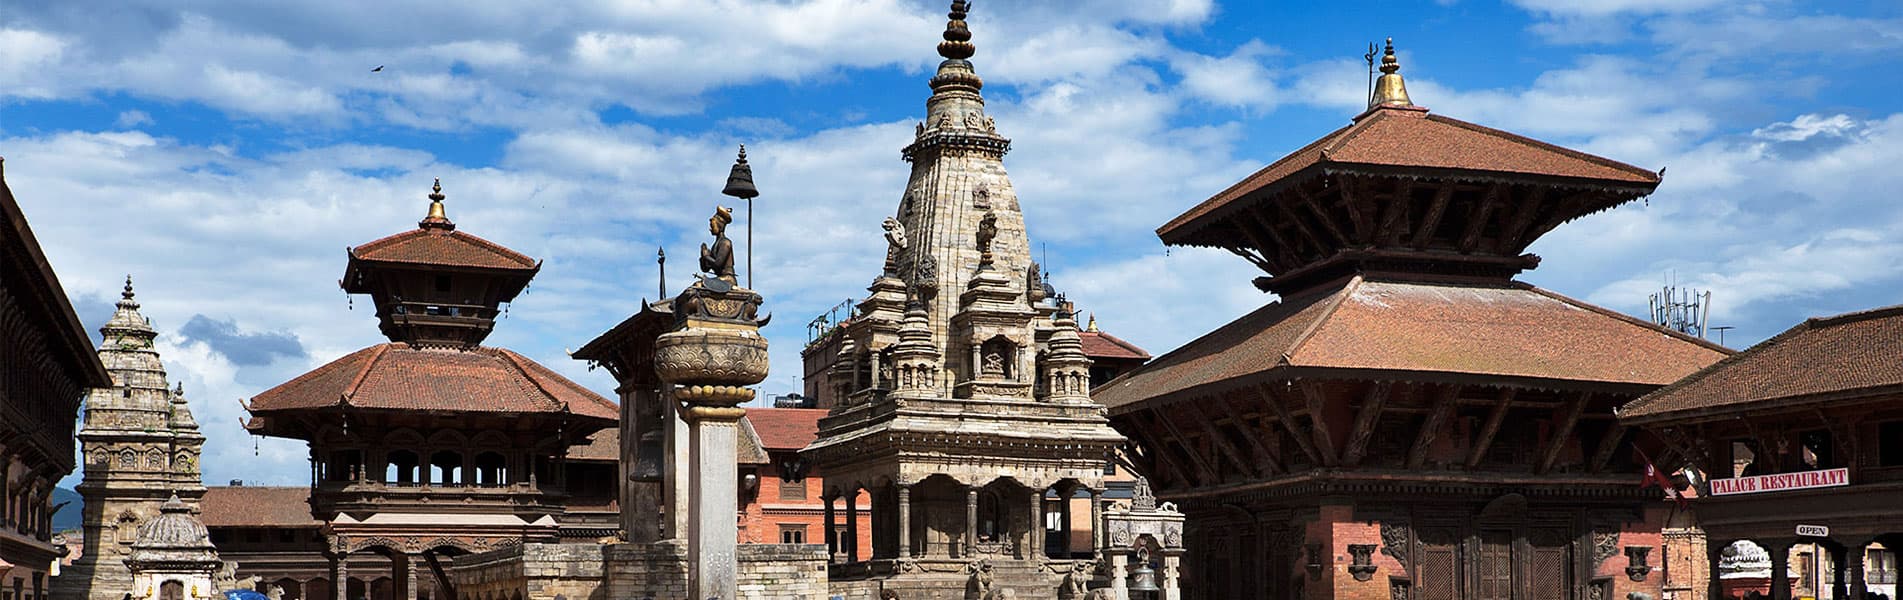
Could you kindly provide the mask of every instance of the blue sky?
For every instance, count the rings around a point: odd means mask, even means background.
[[[502,2],[316,1],[195,1],[18,3],[0,15],[0,146],[10,182],[82,317],[93,328],[109,317],[121,276],[132,273],[174,379],[182,381],[209,435],[206,480],[303,484],[302,443],[247,438],[237,426],[240,400],[380,339],[370,312],[337,289],[347,247],[415,226],[431,179],[440,176],[459,227],[547,261],[491,337],[608,395],[612,380],[563,355],[634,310],[655,289],[654,249],[676,256],[671,288],[682,285],[737,143],[747,142],[759,185],[756,279],[775,315],[769,395],[795,390],[804,322],[830,306],[861,294],[883,258],[878,222],[896,206],[907,170],[898,153],[921,114],[945,3],[903,0]],[[1251,288],[1252,268],[1227,253],[1162,248],[1152,229],[1237,179],[1342,124],[1360,110],[1368,42],[1394,36],[1413,99],[1437,112],[1669,172],[1654,197],[1562,226],[1532,248],[1546,260],[1524,280],[1636,315],[1666,276],[1714,294],[1713,319],[1741,347],[1812,316],[1897,303],[1903,274],[1903,210],[1891,197],[1903,184],[1903,115],[1893,58],[1903,46],[1903,4],[1688,0],[1318,3],[1108,0],[1100,2],[979,2],[970,19],[990,110],[1015,146],[1006,161],[1055,284],[1114,333],[1160,353],[1273,299]]]

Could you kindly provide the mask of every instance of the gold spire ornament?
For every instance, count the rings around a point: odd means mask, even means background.
[[[1398,73],[1400,69],[1391,38],[1386,39],[1385,49],[1380,70],[1383,74],[1376,81],[1374,93],[1369,104],[1369,108],[1384,106],[1411,107],[1413,104],[1408,96],[1402,76]]]
[[[446,210],[443,202],[446,197],[442,192],[442,187],[440,183],[440,178],[435,178],[432,186],[432,190],[428,197],[431,201],[426,217],[418,223],[419,227],[424,229],[437,228],[448,230],[453,230],[455,226],[446,215]]]

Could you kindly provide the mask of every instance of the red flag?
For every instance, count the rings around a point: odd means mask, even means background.
[[[1644,473],[1639,484],[1641,489],[1656,485],[1668,493],[1673,500],[1682,508],[1685,504],[1685,499],[1679,492],[1671,480],[1658,469],[1643,451],[1635,446],[1634,450],[1644,464]]]

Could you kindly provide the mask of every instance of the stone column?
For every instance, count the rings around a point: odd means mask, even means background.
[[[896,484],[897,509],[897,559],[907,559],[911,557],[910,544],[910,520],[911,516],[909,484]]]
[[[1127,576],[1128,577],[1127,567],[1128,557],[1122,552],[1105,549],[1102,555],[1110,567],[1111,579],[1110,584],[1113,598],[1120,600],[1128,600],[1129,596]]]
[[[830,491],[825,491],[822,497],[824,504],[824,539],[828,549],[828,562],[838,562],[839,550],[837,535],[835,505],[836,497],[832,495]]]
[[[977,540],[977,510],[979,487],[974,485],[967,485],[966,528],[964,544],[965,550],[963,558],[967,558],[974,553]]]
[[[1849,571],[1848,585],[1845,598],[1849,600],[1861,600],[1867,592],[1865,568],[1866,548],[1865,544],[1858,542],[1846,551],[1845,564]],[[1714,580],[1717,575],[1714,570]]]
[[[685,529],[688,544],[695,599],[734,600],[738,568],[736,554],[738,492],[735,447],[738,420],[744,415],[745,409],[736,407],[692,406],[685,410],[690,439],[690,497],[688,523]]]
[[[1103,530],[1103,490],[1094,488],[1089,490],[1091,511],[1090,522],[1092,537],[1092,549],[1094,555],[1101,556],[1105,545]]]
[[[337,554],[329,556],[331,576],[333,600],[351,600],[347,597],[349,578],[347,567],[347,554]]]
[[[402,587],[400,594],[406,600],[417,600],[419,595],[417,571],[418,555],[405,554],[400,556],[396,562],[402,573],[399,583]]]
[[[659,394],[662,407],[662,423],[664,444],[663,481],[664,516],[662,536],[666,539],[686,540],[690,508],[692,501],[690,494],[688,460],[690,453],[690,438],[687,425],[670,391]]]
[[[1180,551],[1165,550],[1163,554],[1162,568],[1159,574],[1159,600],[1181,600],[1182,597],[1179,588]]]
[[[1029,511],[1027,515],[1030,522],[1027,534],[1027,547],[1022,555],[1028,559],[1046,556],[1045,551],[1045,535],[1043,509],[1043,489],[1030,489]]]
[[[1772,546],[1769,550],[1772,561],[1771,594],[1772,600],[1791,600],[1791,595],[1789,572],[1789,562],[1790,546],[1782,541],[1771,541]]]
[[[846,541],[842,544],[846,547],[847,563],[860,563],[860,549],[858,544],[859,534],[858,526],[859,518],[857,505],[858,487],[855,482],[847,491],[845,496],[846,508]]]
[[[874,389],[881,389],[884,384],[882,380],[881,373],[882,362],[880,353],[876,351],[869,352],[870,371],[869,369],[870,384],[867,388]]]

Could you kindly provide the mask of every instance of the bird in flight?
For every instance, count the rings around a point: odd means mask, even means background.
[[[385,66],[381,65],[380,65],[370,70],[372,71],[370,72],[381,72]]]

